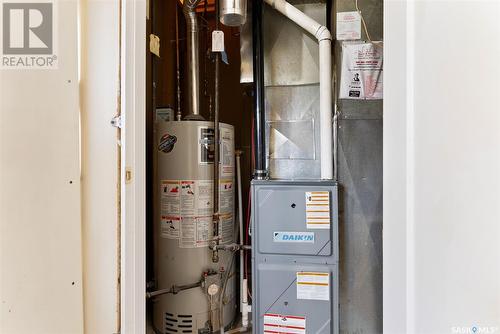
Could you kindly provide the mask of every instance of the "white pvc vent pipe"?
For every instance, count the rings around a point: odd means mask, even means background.
[[[319,43],[319,62],[320,84],[320,125],[321,179],[333,179],[333,162],[332,141],[333,137],[332,130],[332,86],[331,79],[332,71],[331,48],[331,35],[328,29],[311,18],[295,7],[284,0],[265,0],[266,3],[294,22],[308,32],[316,37]]]

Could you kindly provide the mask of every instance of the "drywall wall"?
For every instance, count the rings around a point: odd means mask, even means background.
[[[119,36],[120,22],[119,1],[82,0],[80,4],[81,50],[81,67],[80,94],[82,141],[82,222],[83,244],[83,285],[85,333],[92,334],[107,334],[119,332],[119,255],[119,181],[119,152],[118,129],[112,126],[110,121],[117,114],[119,106]]]
[[[0,285],[0,332],[6,334],[38,333],[42,334],[65,333],[72,334],[83,333],[80,185],[78,79],[77,34],[77,1],[70,0],[54,2],[54,39],[58,46],[54,51],[58,60],[58,67],[54,69],[0,69]]]
[[[384,333],[500,333],[500,250],[498,241],[500,237],[500,102],[497,97],[500,90],[500,69],[497,62],[500,57],[500,3],[493,1],[432,1],[400,2],[386,1],[385,85],[384,126]]]

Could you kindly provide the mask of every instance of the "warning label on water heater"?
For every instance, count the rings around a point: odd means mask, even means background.
[[[175,239],[179,240],[179,247],[184,248],[190,248],[207,247],[213,235],[213,223],[212,219],[213,211],[213,180],[162,180],[160,185],[161,217],[160,223],[161,237],[169,239]],[[220,189],[219,193],[220,213],[219,235],[221,236],[221,243],[224,244],[233,242],[232,237],[234,233],[233,214],[234,207],[233,198],[234,191],[232,179],[221,179],[219,185]]]
[[[228,177],[233,175],[234,171],[234,132],[228,129],[223,128],[220,130],[221,144],[221,150],[220,148],[221,154],[220,160],[221,166],[221,177]]]
[[[220,141],[219,139],[220,147],[219,145],[220,159],[220,173],[221,177],[232,177],[234,173],[234,133],[232,130],[225,128],[221,128],[219,133]],[[201,165],[213,164],[215,156],[215,137],[213,128],[205,127],[198,127],[198,142],[199,146],[198,151],[198,163]]]
[[[161,219],[161,236],[165,238],[174,239],[178,239],[180,235],[180,217],[176,216],[162,216]]]
[[[297,316],[276,314],[266,313],[264,316],[264,333],[302,334],[306,334],[306,318],[302,316]]]

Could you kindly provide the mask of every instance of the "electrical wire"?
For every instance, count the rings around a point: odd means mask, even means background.
[[[358,6],[358,0],[355,0],[355,4],[357,12],[359,13],[364,30],[367,38],[371,43],[372,41],[372,40],[368,31],[367,26],[361,11]]]

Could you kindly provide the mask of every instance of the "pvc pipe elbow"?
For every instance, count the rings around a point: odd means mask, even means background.
[[[323,26],[321,26],[317,31],[315,35],[318,41],[326,40],[330,40],[332,39],[331,34],[327,27]]]

